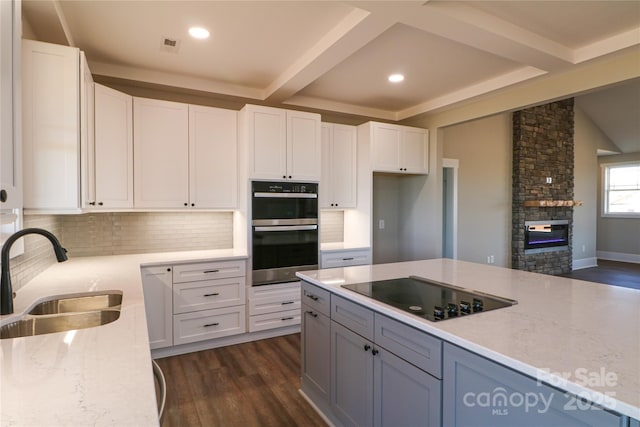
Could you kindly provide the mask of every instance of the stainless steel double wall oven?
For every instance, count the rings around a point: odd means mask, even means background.
[[[253,181],[252,186],[252,244],[253,286],[287,282],[297,280],[295,276],[296,271],[318,268],[318,183],[275,182]]]

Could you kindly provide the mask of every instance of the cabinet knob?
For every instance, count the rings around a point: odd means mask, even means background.
[[[191,206],[194,207],[195,205],[195,203],[191,203]]]
[[[367,351],[371,349],[371,346],[367,344],[365,344],[364,347],[364,351]]]
[[[171,268],[167,268],[167,272],[171,272]]]
[[[372,351],[372,355],[374,356],[378,354],[380,352],[376,349],[373,349]]]
[[[184,206],[188,206],[188,202],[187,204],[185,201]]]
[[[286,179],[286,175],[283,175],[282,178],[285,179]]]
[[[7,201],[8,195],[7,191],[5,189],[1,189],[3,190],[0,190],[0,202],[4,203],[5,202]]]
[[[98,202],[99,207],[100,206],[103,206],[104,203],[102,202]]]
[[[290,175],[287,177],[290,179],[292,179],[292,176]]]

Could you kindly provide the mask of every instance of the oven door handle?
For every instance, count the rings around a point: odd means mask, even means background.
[[[254,198],[298,198],[317,199],[319,194],[315,193],[281,193],[259,192],[254,192]]]
[[[260,226],[254,227],[254,231],[259,232],[271,232],[292,231],[304,231],[317,230],[318,226],[316,225],[299,225],[297,226]]]

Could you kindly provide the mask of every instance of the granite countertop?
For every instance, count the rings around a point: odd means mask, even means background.
[[[14,314],[0,317],[0,324],[9,323],[36,303],[50,296],[91,291],[118,290],[123,291],[123,300],[119,319],[109,324],[92,328],[20,338],[0,340],[0,425],[5,426],[69,426],[158,425],[158,418],[141,278],[140,267],[145,266],[246,258],[247,254],[229,250],[179,252],[71,258],[67,262],[54,264],[19,290],[14,301]]]
[[[535,378],[540,378],[562,389],[586,398],[618,413],[640,420],[640,291],[632,289],[447,259],[436,259],[401,263],[371,265],[298,272],[298,277],[346,298]],[[414,275],[517,300],[518,304],[506,308],[438,322],[432,322],[340,287],[347,284],[404,277]]]

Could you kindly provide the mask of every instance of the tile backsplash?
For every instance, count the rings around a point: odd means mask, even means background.
[[[336,211],[326,210],[320,212],[320,221],[321,225],[320,234],[320,242],[325,243],[342,242],[344,239],[344,211]]]
[[[233,212],[128,212],[126,213],[93,213],[78,215],[24,215],[24,228],[31,227],[42,228],[51,231],[68,251],[69,257],[93,256],[158,252],[233,248]],[[40,236],[25,236],[25,253],[11,260],[12,287],[17,290],[56,261],[50,243]]]

